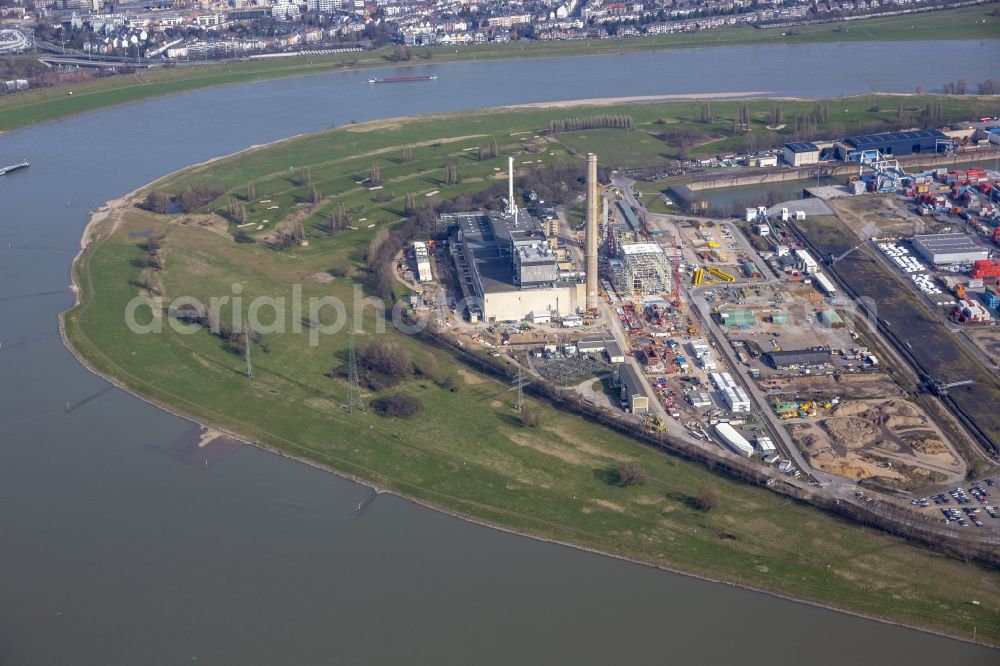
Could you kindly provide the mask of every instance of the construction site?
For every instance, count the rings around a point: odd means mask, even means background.
[[[505,230],[538,244],[538,261],[553,261],[554,271],[574,289],[572,300],[547,291],[551,305],[524,307],[501,321],[474,289],[455,288],[476,275],[463,260],[462,233],[432,245],[436,282],[424,282],[428,264],[421,249],[414,249],[408,274],[423,290],[418,304],[428,308],[448,304],[442,320],[463,347],[505,357],[532,373],[607,409],[627,411],[653,432],[663,432],[775,467],[783,474],[819,481],[836,478],[904,497],[963,480],[975,461],[989,455],[999,427],[995,406],[1000,398],[995,370],[1000,338],[990,326],[999,301],[1000,264],[991,258],[1000,234],[993,193],[1000,174],[975,167],[964,171],[907,173],[899,162],[874,150],[857,150],[846,156],[858,169],[840,186],[824,186],[810,198],[746,210],[738,221],[649,214],[625,182],[597,183],[597,155],[588,155],[582,234],[565,214],[545,225],[534,222],[530,208],[504,210]],[[953,422],[946,429],[901,379],[898,356],[928,344],[934,348],[922,354],[917,387],[964,411],[958,422],[981,437],[974,452]],[[558,288],[556,281],[533,286],[516,277],[502,290],[511,303],[521,303],[533,287]],[[494,242],[483,223],[462,219],[474,240]],[[855,303],[857,294],[869,294],[877,305],[870,310]],[[517,200],[512,171],[509,201]],[[955,205],[940,211],[942,196]],[[509,263],[502,252],[488,259]],[[897,325],[908,338],[892,337]]]

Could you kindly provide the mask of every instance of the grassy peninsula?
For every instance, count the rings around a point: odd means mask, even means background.
[[[429,59],[422,51],[408,63],[394,63],[391,47],[360,53],[253,60],[200,65],[192,64],[143,70],[134,75],[118,76],[83,84],[46,89],[0,98],[0,132],[43,123],[78,114],[158,96],[217,86],[326,72],[400,65],[544,57],[560,57],[673,49],[784,43],[938,40],[957,39],[995,39],[1000,37],[1000,18],[991,14],[996,2],[986,5],[892,17],[801,26],[791,30],[787,28],[759,29],[743,26],[700,32],[627,39],[551,42],[519,42],[503,45],[490,44],[453,48],[443,47],[431,49]],[[944,82],[927,82],[932,88]]]
[[[304,323],[304,333],[266,334],[254,348],[254,378],[244,376],[244,360],[227,342],[205,330],[181,336],[165,325],[161,334],[135,335],[124,325],[125,304],[139,293],[193,297],[231,296],[238,282],[245,303],[260,295],[291,299],[294,285],[301,285],[303,297],[334,295],[349,302],[355,284],[365,281],[364,256],[369,242],[380,230],[400,223],[408,193],[421,202],[480,191],[499,178],[506,159],[478,159],[478,149],[496,141],[501,155],[514,154],[520,166],[574,161],[582,138],[628,146],[637,161],[662,159],[664,144],[651,133],[662,124],[694,123],[699,104],[677,103],[585,108],[536,108],[481,112],[354,125],[253,150],[175,174],[111,206],[88,228],[86,247],[73,268],[81,302],[63,316],[66,341],[91,367],[137,394],[204,423],[238,433],[262,445],[457,514],[516,531],[711,578],[764,589],[858,613],[972,639],[1000,644],[1000,573],[936,555],[883,534],[849,524],[759,488],[736,483],[529,398],[540,423],[527,428],[514,408],[510,387],[460,364],[448,351],[387,329],[385,337],[409,352],[418,366],[435,370],[410,376],[395,388],[364,394],[365,402],[403,390],[419,398],[425,409],[403,420],[344,410],[346,383],[331,370],[343,363],[349,339],[344,331],[309,345],[308,327],[332,322],[332,313]],[[156,214],[136,207],[149,191],[180,192],[189,187],[213,188],[223,194],[191,213]],[[567,133],[565,140],[540,132],[550,121],[603,113],[628,114],[637,129]],[[301,223],[308,245],[276,250],[262,240],[290,223]],[[839,100],[859,118],[878,117],[872,106],[896,107],[889,97]],[[624,488],[612,482],[616,467],[635,462],[646,472],[646,482]],[[233,203],[242,205],[252,242],[235,243],[236,228],[228,211]],[[331,234],[324,229],[328,215],[343,210],[351,219],[344,229]],[[360,347],[375,335],[370,308],[356,341]],[[358,184],[380,165],[381,191]],[[448,185],[442,180],[446,164],[459,169],[461,184]],[[772,105],[755,101],[752,114],[759,124]],[[718,102],[719,116],[736,114],[737,102]],[[699,500],[708,487],[716,498],[712,509]],[[155,240],[156,262],[149,261],[151,238]]]

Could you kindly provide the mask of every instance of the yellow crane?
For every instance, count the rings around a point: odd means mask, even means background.
[[[728,283],[734,282],[736,278],[732,275],[726,272],[714,267],[709,267],[708,270],[709,273]]]

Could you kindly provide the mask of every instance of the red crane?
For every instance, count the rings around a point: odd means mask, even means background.
[[[682,311],[681,284],[680,264],[682,257],[681,248],[677,236],[673,235],[674,247],[673,270],[674,307],[679,311]]]

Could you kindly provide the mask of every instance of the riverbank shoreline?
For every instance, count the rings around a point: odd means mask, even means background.
[[[203,428],[210,428],[241,442],[245,442],[261,449],[311,466],[372,489],[378,493],[391,494],[413,503],[462,520],[512,534],[580,550],[691,577],[703,581],[723,584],[864,618],[993,648],[999,645],[979,640],[972,640],[945,632],[922,627],[795,597],[770,590],[724,579],[718,579],[635,558],[631,558],[570,542],[529,532],[513,529],[497,523],[465,514],[388,488],[381,488],[372,482],[334,468],[283,451],[268,444],[215,425],[206,420],[195,418],[170,405],[144,395],[130,388],[123,382],[98,370],[71,344],[65,328],[65,311],[59,315],[60,335],[64,345],[83,367],[129,394],[154,406]],[[214,162],[296,138],[291,137],[266,144],[255,146],[231,155],[217,157],[176,171],[109,202],[93,213],[81,237],[81,248],[74,259],[71,268],[71,289],[75,290],[77,304],[81,302],[83,295],[77,271],[86,250],[100,234],[103,224],[114,223],[113,214],[135,203],[143,191],[178,173],[210,164]]]
[[[850,21],[851,30],[841,30],[836,22],[803,25],[796,34],[789,34],[783,27],[748,29],[744,27],[729,27],[711,31],[716,39],[684,33],[626,39],[582,40],[575,42],[530,42],[527,49],[522,45],[474,47],[452,53],[450,49],[437,49],[437,61],[432,52],[425,58],[394,62],[387,49],[332,56],[304,53],[288,58],[255,60],[254,67],[242,61],[221,61],[210,65],[189,64],[177,70],[191,73],[190,77],[153,76],[148,82],[135,77],[148,90],[139,90],[135,85],[92,89],[86,84],[76,84],[73,106],[86,105],[81,99],[93,94],[132,98],[119,101],[99,101],[92,108],[56,114],[39,122],[32,118],[19,118],[0,130],[0,135],[21,129],[158,97],[212,88],[328,73],[365,71],[494,61],[513,62],[536,59],[553,59],[749,47],[804,46],[827,44],[848,44],[862,41],[919,42],[933,43],[972,39],[988,41],[997,39],[992,18],[980,13],[984,3],[973,6],[887,17],[871,17]],[[18,117],[27,109],[65,101],[64,97],[41,90],[37,99],[33,90],[13,96],[9,108],[0,103],[0,119],[6,114]],[[200,85],[198,79],[227,79],[223,81]],[[15,100],[28,99],[21,107]],[[359,56],[367,61],[358,64]]]

